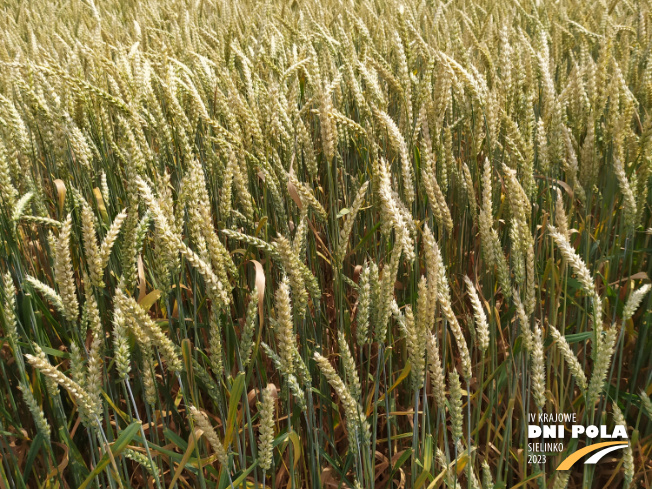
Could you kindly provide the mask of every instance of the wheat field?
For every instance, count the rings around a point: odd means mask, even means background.
[[[652,3],[648,0],[448,0],[104,0],[3,0],[0,4],[0,347],[0,488],[240,488],[540,488],[652,487],[652,295],[650,291],[652,236]],[[533,456],[527,432],[531,415],[575,412],[578,424],[627,427],[627,447],[596,463],[555,470],[564,457],[595,439],[566,437],[563,451]]]

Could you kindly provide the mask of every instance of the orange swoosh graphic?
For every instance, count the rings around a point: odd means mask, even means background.
[[[587,446],[573,453],[569,456],[558,466],[556,470],[569,470],[572,466],[577,461],[584,456],[592,452],[608,446],[619,444],[623,444],[627,442],[621,441],[616,441],[612,442],[603,442],[592,445]]]

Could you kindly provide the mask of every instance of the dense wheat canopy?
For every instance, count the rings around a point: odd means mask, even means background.
[[[645,0],[578,2],[571,0],[302,0],[105,0],[5,0],[0,3],[0,207],[1,334],[0,487],[213,488],[481,488],[650,487],[652,483],[652,336],[651,251],[652,231],[652,2]],[[532,459],[528,446],[529,415],[575,412],[580,424],[626,425],[629,446],[594,465],[576,465],[570,472],[554,471],[564,457],[592,440],[566,438],[564,451]]]

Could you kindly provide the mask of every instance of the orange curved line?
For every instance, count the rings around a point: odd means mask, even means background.
[[[613,442],[603,442],[592,445],[587,446],[573,453],[569,456],[558,466],[556,470],[569,470],[572,466],[577,461],[584,456],[592,452],[608,446],[619,444],[623,444],[623,441],[615,441]]]

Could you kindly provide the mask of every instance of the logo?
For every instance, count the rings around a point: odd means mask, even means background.
[[[613,442],[603,442],[587,446],[573,453],[569,456],[558,466],[556,470],[569,470],[579,459],[592,452],[598,451],[583,463],[587,464],[595,464],[606,454],[619,449],[625,448],[629,445],[621,442],[615,441]]]
[[[596,464],[606,455],[614,451],[628,447],[628,439],[626,427],[622,425],[615,425],[612,431],[605,425],[586,425],[578,424],[575,413],[538,413],[529,415],[528,435],[528,463],[546,463],[546,454],[564,452],[565,446],[566,426],[570,424],[571,439],[578,439],[583,438],[590,442],[598,437],[602,440],[607,439],[623,438],[618,441],[601,441],[597,443],[593,443],[575,451],[566,457],[559,465],[556,470],[569,470],[574,464],[587,455],[592,454],[589,458],[585,460],[583,464]],[[539,439],[545,441],[529,441]]]

